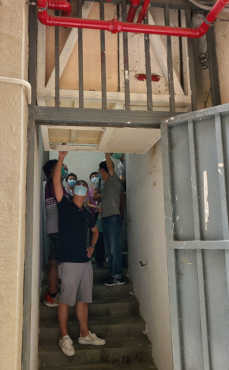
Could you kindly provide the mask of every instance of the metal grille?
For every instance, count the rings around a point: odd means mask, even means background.
[[[109,49],[105,31],[88,31],[100,34],[100,43],[98,52],[100,56],[100,73],[101,79],[100,83],[101,89],[96,91],[101,95],[97,95],[92,91],[85,91],[85,81],[89,72],[86,67],[85,48],[85,34],[88,30],[81,29],[75,30],[77,34],[77,67],[73,73],[73,80],[75,72],[78,82],[77,88],[70,91],[61,89],[61,79],[63,71],[62,64],[60,57],[63,47],[62,42],[64,31],[56,26],[54,40],[54,65],[53,72],[55,76],[55,86],[51,87],[50,77],[44,81],[43,87],[40,81],[40,75],[44,75],[45,62],[47,55],[42,59],[44,64],[40,63],[41,57],[39,53],[47,53],[44,47],[39,49],[39,45],[45,44],[44,26],[39,24],[38,38],[38,63],[37,68],[38,74],[37,89],[38,105],[61,107],[73,107],[81,109],[90,108],[88,104],[88,96],[97,96],[99,102],[95,108],[103,111],[109,109],[156,111],[165,111],[171,113],[189,111],[192,105],[191,99],[195,99],[194,91],[191,95],[191,86],[194,80],[193,75],[194,55],[192,51],[193,45],[187,40],[181,40],[177,38],[154,35],[135,34],[138,39],[138,44],[142,46],[141,50],[133,50],[133,34],[122,33],[115,35],[117,39],[117,79],[118,79],[116,91],[110,91],[108,81],[113,76],[109,76],[107,56]],[[152,2],[149,13],[143,22],[153,24],[155,13],[161,14],[160,19],[161,24],[183,26],[188,24],[190,16],[190,8],[185,5],[168,5],[165,0],[164,4]],[[104,20],[106,6],[114,6],[114,18],[126,21],[129,4],[124,0],[106,3],[102,0],[97,2],[96,1],[80,2],[74,16],[83,17],[82,10],[86,4],[99,4],[99,19]],[[158,63],[161,69],[159,77],[160,83],[154,80],[155,58],[162,58]],[[136,64],[140,66],[138,70],[133,67],[133,58],[135,58]],[[142,81],[136,82],[137,75],[142,75]],[[135,91],[135,86],[140,86],[141,94]],[[163,98],[163,103],[157,103]],[[70,103],[71,93],[73,98]],[[141,66],[140,60],[144,61]]]
[[[165,191],[166,229],[168,244],[168,260],[171,312],[171,322],[173,337],[174,370],[196,369],[201,370],[223,370],[228,368],[229,318],[229,232],[228,207],[229,153],[228,149],[229,133],[229,104],[184,115],[162,123],[162,136]]]

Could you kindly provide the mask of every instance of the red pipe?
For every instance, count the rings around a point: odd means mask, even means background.
[[[211,25],[216,19],[218,15],[229,2],[229,0],[217,0],[217,1],[207,16],[205,21],[197,28],[181,28],[164,26],[150,25],[129,23],[125,22],[120,22],[114,19],[109,21],[97,20],[86,19],[82,19],[67,17],[50,16],[47,12],[47,6],[42,8],[38,8],[38,16],[40,22],[48,26],[61,26],[69,28],[85,28],[90,29],[105,30],[109,31],[113,33],[122,32],[144,33],[151,34],[155,34],[184,37],[194,38],[198,38],[204,35],[208,30]],[[48,0],[38,0],[38,7],[40,1],[44,2],[48,5]]]
[[[133,22],[135,15],[140,3],[140,0],[131,0],[131,4],[129,9],[127,18],[127,22]]]
[[[151,0],[144,0],[144,2],[141,10],[138,17],[137,22],[137,23],[141,23],[142,21],[145,17],[149,5]]]
[[[66,0],[38,0],[37,2],[38,8],[43,8],[45,11],[48,7],[48,9],[58,10],[62,11],[63,15],[69,16],[71,13],[71,4]]]

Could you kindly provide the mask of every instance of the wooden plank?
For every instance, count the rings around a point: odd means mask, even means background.
[[[176,95],[176,110],[179,111],[179,107],[184,113],[190,110],[191,104],[191,96],[187,96],[183,94],[184,95]],[[169,95],[158,95],[153,94],[152,98],[154,110],[159,107],[164,108],[165,111],[169,106]],[[139,106],[145,107],[146,105],[147,97],[146,93],[131,93],[130,96],[131,106]],[[125,96],[124,97],[124,92],[107,92],[107,100],[108,104],[123,104]],[[89,103],[101,103],[101,91],[84,91],[85,101]],[[78,90],[68,90],[60,89],[60,99],[68,99],[69,101],[77,99],[79,94]],[[39,94],[38,99],[38,105],[40,105],[40,99],[47,99],[48,105],[50,105],[50,98],[54,98],[54,90],[48,91],[47,89],[43,89]]]
[[[163,74],[165,78],[168,78],[167,58],[167,54],[165,45],[161,37],[162,36],[153,36],[155,37],[150,37],[150,46],[152,50],[152,52],[156,58],[161,68]],[[173,69],[175,95],[184,95],[184,92],[182,88],[176,71]],[[156,25],[156,22],[153,16],[153,12],[151,9],[148,14],[149,18],[149,24],[152,25]]]
[[[77,29],[73,28],[70,32],[70,33],[60,55],[59,62],[60,63],[59,70],[59,77],[61,78],[62,75],[70,57],[72,53],[76,43],[78,39],[78,36]],[[90,12],[93,5],[93,3],[91,2],[85,2],[82,9],[82,14],[83,18],[87,18]],[[55,68],[53,68],[52,72],[48,81],[46,85],[47,89],[49,89],[53,88],[55,80]],[[43,52],[44,54],[44,49]]]

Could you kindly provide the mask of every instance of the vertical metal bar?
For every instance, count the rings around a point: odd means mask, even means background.
[[[198,285],[199,291],[200,313],[201,330],[202,340],[202,348],[203,358],[204,370],[210,370],[210,353],[208,337],[207,309],[207,302],[205,285],[203,255],[203,250],[196,250],[197,266]],[[199,205],[198,188],[197,181],[196,158],[195,143],[193,121],[189,119],[188,124],[189,146],[191,173],[192,199],[193,208],[194,226],[194,236],[195,240],[200,240],[201,235],[200,230],[200,212]]]
[[[179,313],[178,294],[177,283],[176,260],[176,251],[172,249],[168,248],[168,268],[169,286],[170,306],[170,310],[172,333],[173,361],[173,368],[177,370],[183,370],[182,362],[181,349],[181,342],[179,318]],[[165,209],[166,225],[167,244],[174,239],[174,230],[173,216],[172,195],[171,173],[170,162],[170,148],[168,126],[165,122],[161,124],[162,149],[163,169],[164,189]]]
[[[196,70],[195,65],[196,61],[195,44],[195,40],[188,38],[188,48],[189,60],[190,80],[191,91],[192,97],[191,95],[192,103],[192,110],[196,110],[197,108],[197,97]],[[186,9],[185,11],[186,21],[187,27],[192,27],[191,16],[191,11]]]
[[[145,61],[146,75],[146,79],[147,97],[147,109],[148,111],[152,111],[152,87],[151,68],[150,47],[150,45],[149,34],[144,34],[144,39],[145,57]],[[148,16],[146,16],[143,23],[148,24]]]
[[[117,58],[118,60],[117,59],[118,65],[118,90],[120,93],[120,34],[121,33],[117,32],[117,39],[118,53]],[[117,18],[119,21],[120,17],[120,8],[118,3],[116,7],[117,14]]]
[[[221,212],[222,218],[223,238],[227,240],[229,239],[229,229],[228,220],[227,197],[226,187],[225,170],[225,166],[223,144],[222,131],[222,127],[221,118],[220,114],[216,114],[215,119],[216,144],[217,153],[218,171],[219,190],[220,194]],[[225,263],[227,283],[228,294],[229,296],[229,251],[225,251]]]
[[[183,46],[182,37],[180,37],[178,38],[179,44],[179,51],[180,69],[180,81],[182,89],[184,90],[184,73],[183,56]],[[178,25],[180,29],[182,26],[181,17],[181,11],[182,10],[178,9]]]
[[[56,26],[55,29],[55,106],[58,107],[59,107],[60,103],[60,99],[59,82],[59,27]],[[57,11],[56,10],[55,15],[58,15],[59,12]]]
[[[79,108],[83,109],[84,107],[84,97],[83,74],[83,29],[78,28],[78,71],[79,91]],[[78,10],[78,15],[81,19],[82,17],[82,1],[80,1]]]
[[[30,5],[29,12],[29,65],[28,72],[29,82],[31,83],[32,89],[32,100],[31,104],[36,106],[37,102],[37,41],[38,33],[37,12],[37,7]]]
[[[129,76],[129,65],[128,46],[128,34],[125,32],[123,32],[123,50],[124,70],[124,79],[125,99],[125,110],[129,110],[130,108],[130,95]],[[126,4],[125,0],[122,3],[122,20],[125,21],[126,19]]]
[[[208,31],[206,35],[207,43],[208,61],[211,90],[212,105],[220,105],[221,103],[220,89],[219,82],[218,67],[216,51],[216,45],[214,28],[213,27],[208,30]]]
[[[170,108],[170,112],[175,112],[175,101],[174,84],[173,67],[172,52],[171,37],[169,36],[167,36],[167,63],[168,77],[169,95],[170,95],[169,100]],[[169,14],[169,9],[168,4],[164,9],[165,25],[168,26],[170,25]]]
[[[107,95],[106,76],[106,58],[105,39],[105,33],[102,29],[100,32],[100,36],[101,54],[101,78],[102,98],[102,110],[108,109],[107,108]],[[104,20],[104,5],[103,1],[100,1],[100,19],[103,20]]]

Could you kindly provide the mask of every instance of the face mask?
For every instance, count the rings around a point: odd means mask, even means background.
[[[87,191],[88,191],[86,187],[82,185],[76,185],[74,189],[74,194],[80,196],[85,196],[87,195]]]
[[[95,185],[97,185],[99,181],[99,177],[97,176],[91,178],[91,183]]]
[[[67,170],[63,167],[62,166],[61,175],[64,180],[66,178],[68,174],[68,170]]]
[[[124,153],[114,153],[113,152],[112,157],[119,160],[122,158],[123,154]]]
[[[73,188],[75,186],[76,182],[76,180],[72,179],[70,179],[67,181],[70,187]]]

